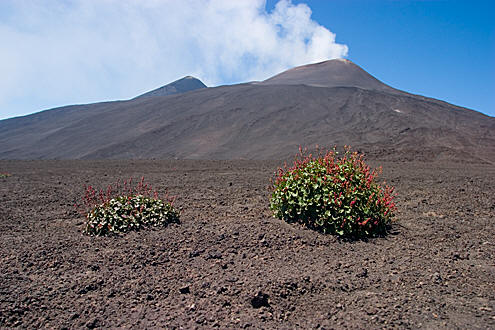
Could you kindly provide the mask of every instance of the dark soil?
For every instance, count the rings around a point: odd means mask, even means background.
[[[390,327],[413,328],[495,328],[495,167],[486,165],[463,165],[433,163],[385,163],[382,177],[397,188],[400,215],[389,236],[362,241],[346,241],[272,218],[268,206],[267,184],[278,162],[237,161],[0,161],[0,172],[10,172],[12,176],[0,179],[0,327],[51,328],[97,327],[240,328],[377,328]],[[161,191],[168,187],[171,194],[178,196],[177,205],[183,208],[180,224],[172,224],[165,228],[130,233],[122,237],[96,238],[83,235],[84,219],[74,211],[73,205],[83,192],[83,184],[106,184],[132,176],[137,179],[143,175]]]

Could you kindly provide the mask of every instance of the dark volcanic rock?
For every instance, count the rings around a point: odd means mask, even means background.
[[[133,100],[64,107],[46,111],[27,116],[0,121],[0,159],[80,159],[115,158],[119,159],[140,158],[238,159],[280,159],[293,155],[299,146],[335,146],[350,145],[377,158],[395,160],[399,158],[429,160],[434,159],[495,162],[495,118],[433,99],[398,91],[380,82],[350,61],[334,60],[291,69],[264,82],[200,89],[181,94],[152,97],[139,97]]]
[[[179,288],[179,292],[182,294],[189,294],[190,292],[190,287],[186,285],[187,286],[181,286],[183,287]]]
[[[0,169],[13,175],[0,181],[0,328],[50,329],[95,327],[108,328],[205,328],[235,329],[246,327],[269,329],[279,328],[326,329],[342,328],[361,329],[400,328],[495,329],[495,293],[493,289],[495,244],[495,212],[493,205],[495,169],[494,165],[408,162],[391,163],[379,162],[384,168],[382,179],[396,186],[399,220],[393,224],[393,235],[360,241],[347,241],[273,218],[269,209],[267,185],[281,161],[202,161],[198,160],[12,161],[1,160]],[[81,233],[84,218],[78,214],[66,214],[76,200],[80,200],[85,184],[98,184],[104,187],[120,178],[138,177],[142,175],[160,192],[167,190],[177,198],[176,205],[183,208],[180,224],[132,233],[118,237],[90,237]],[[189,257],[192,251],[202,251],[198,257]],[[209,255],[222,255],[221,259],[209,259]],[[259,243],[263,239],[271,244],[265,247]]]
[[[265,294],[266,293],[259,292],[258,294],[254,296],[251,300],[251,304],[253,308],[269,307],[269,295]]]

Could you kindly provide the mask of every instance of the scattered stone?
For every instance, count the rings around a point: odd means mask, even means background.
[[[179,292],[182,294],[189,294],[190,292],[190,288],[187,284],[186,286],[182,286],[184,287],[179,288]]]
[[[357,274],[357,277],[361,277],[365,278],[368,277],[368,270],[365,268],[363,268],[361,272]]]
[[[227,291],[227,288],[225,287],[221,287],[217,290],[217,294],[221,294]]]
[[[269,307],[269,295],[265,294],[260,291],[258,294],[251,299],[251,304],[253,308]]]
[[[438,272],[435,272],[431,277],[432,281],[437,284],[439,284],[443,282],[442,278]]]
[[[238,281],[239,279],[237,277],[233,276],[234,277],[230,277],[226,279],[227,282],[231,282],[234,283]]]
[[[79,294],[85,294],[91,291],[93,291],[97,289],[98,287],[96,283],[90,283],[92,284],[87,285],[79,290],[78,293]]]
[[[116,293],[117,292],[113,289],[111,289],[107,296],[108,298],[112,298],[115,297]]]
[[[192,251],[189,253],[189,257],[194,258],[192,257],[197,257],[203,252],[199,250],[193,250],[195,251]]]
[[[222,255],[220,253],[216,252],[210,252],[207,257],[206,260],[215,259],[222,259]]]
[[[89,321],[86,323],[86,327],[89,329],[93,329],[99,327],[100,327],[100,321],[96,318],[92,319],[94,320]]]

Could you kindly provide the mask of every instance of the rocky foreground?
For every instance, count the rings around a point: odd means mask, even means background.
[[[55,328],[94,327],[247,328],[370,328],[397,327],[495,328],[495,322],[495,199],[495,168],[491,165],[436,163],[384,163],[383,178],[397,189],[399,211],[398,220],[387,237],[351,242],[314,232],[273,218],[268,208],[268,181],[279,162],[232,161],[0,161],[0,171],[12,174],[0,180],[0,327]],[[160,190],[169,189],[183,210],[180,224],[174,224],[162,229],[137,232],[114,238],[93,238],[82,234],[84,219],[73,210],[73,203],[79,198],[85,184],[105,184],[132,176],[136,178],[143,176]]]

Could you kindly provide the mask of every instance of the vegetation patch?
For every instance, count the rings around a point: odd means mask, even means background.
[[[131,178],[122,185],[118,182],[114,185],[110,185],[105,189],[98,190],[90,186],[85,186],[85,194],[82,200],[82,204],[76,204],[76,208],[85,216],[87,220],[84,232],[89,235],[96,236],[103,236],[127,233],[132,230],[139,230],[144,228],[165,226],[170,223],[179,221],[179,212],[174,207],[174,202],[175,198],[171,197],[167,194],[162,198],[158,198],[158,193],[149,184],[145,183],[143,178],[134,186]]]
[[[311,228],[327,233],[351,237],[361,237],[372,236],[386,233],[388,227],[393,220],[396,209],[394,201],[393,188],[376,182],[381,168],[372,170],[363,160],[363,156],[351,151],[350,147],[345,147],[345,151],[341,156],[336,150],[320,151],[317,156],[307,155],[307,151],[300,150],[292,166],[285,165],[278,170],[275,180],[272,180],[270,206],[275,216],[288,222],[299,222]]]
[[[0,178],[6,178],[11,176],[11,175],[10,173],[2,172],[4,173],[0,173]]]

